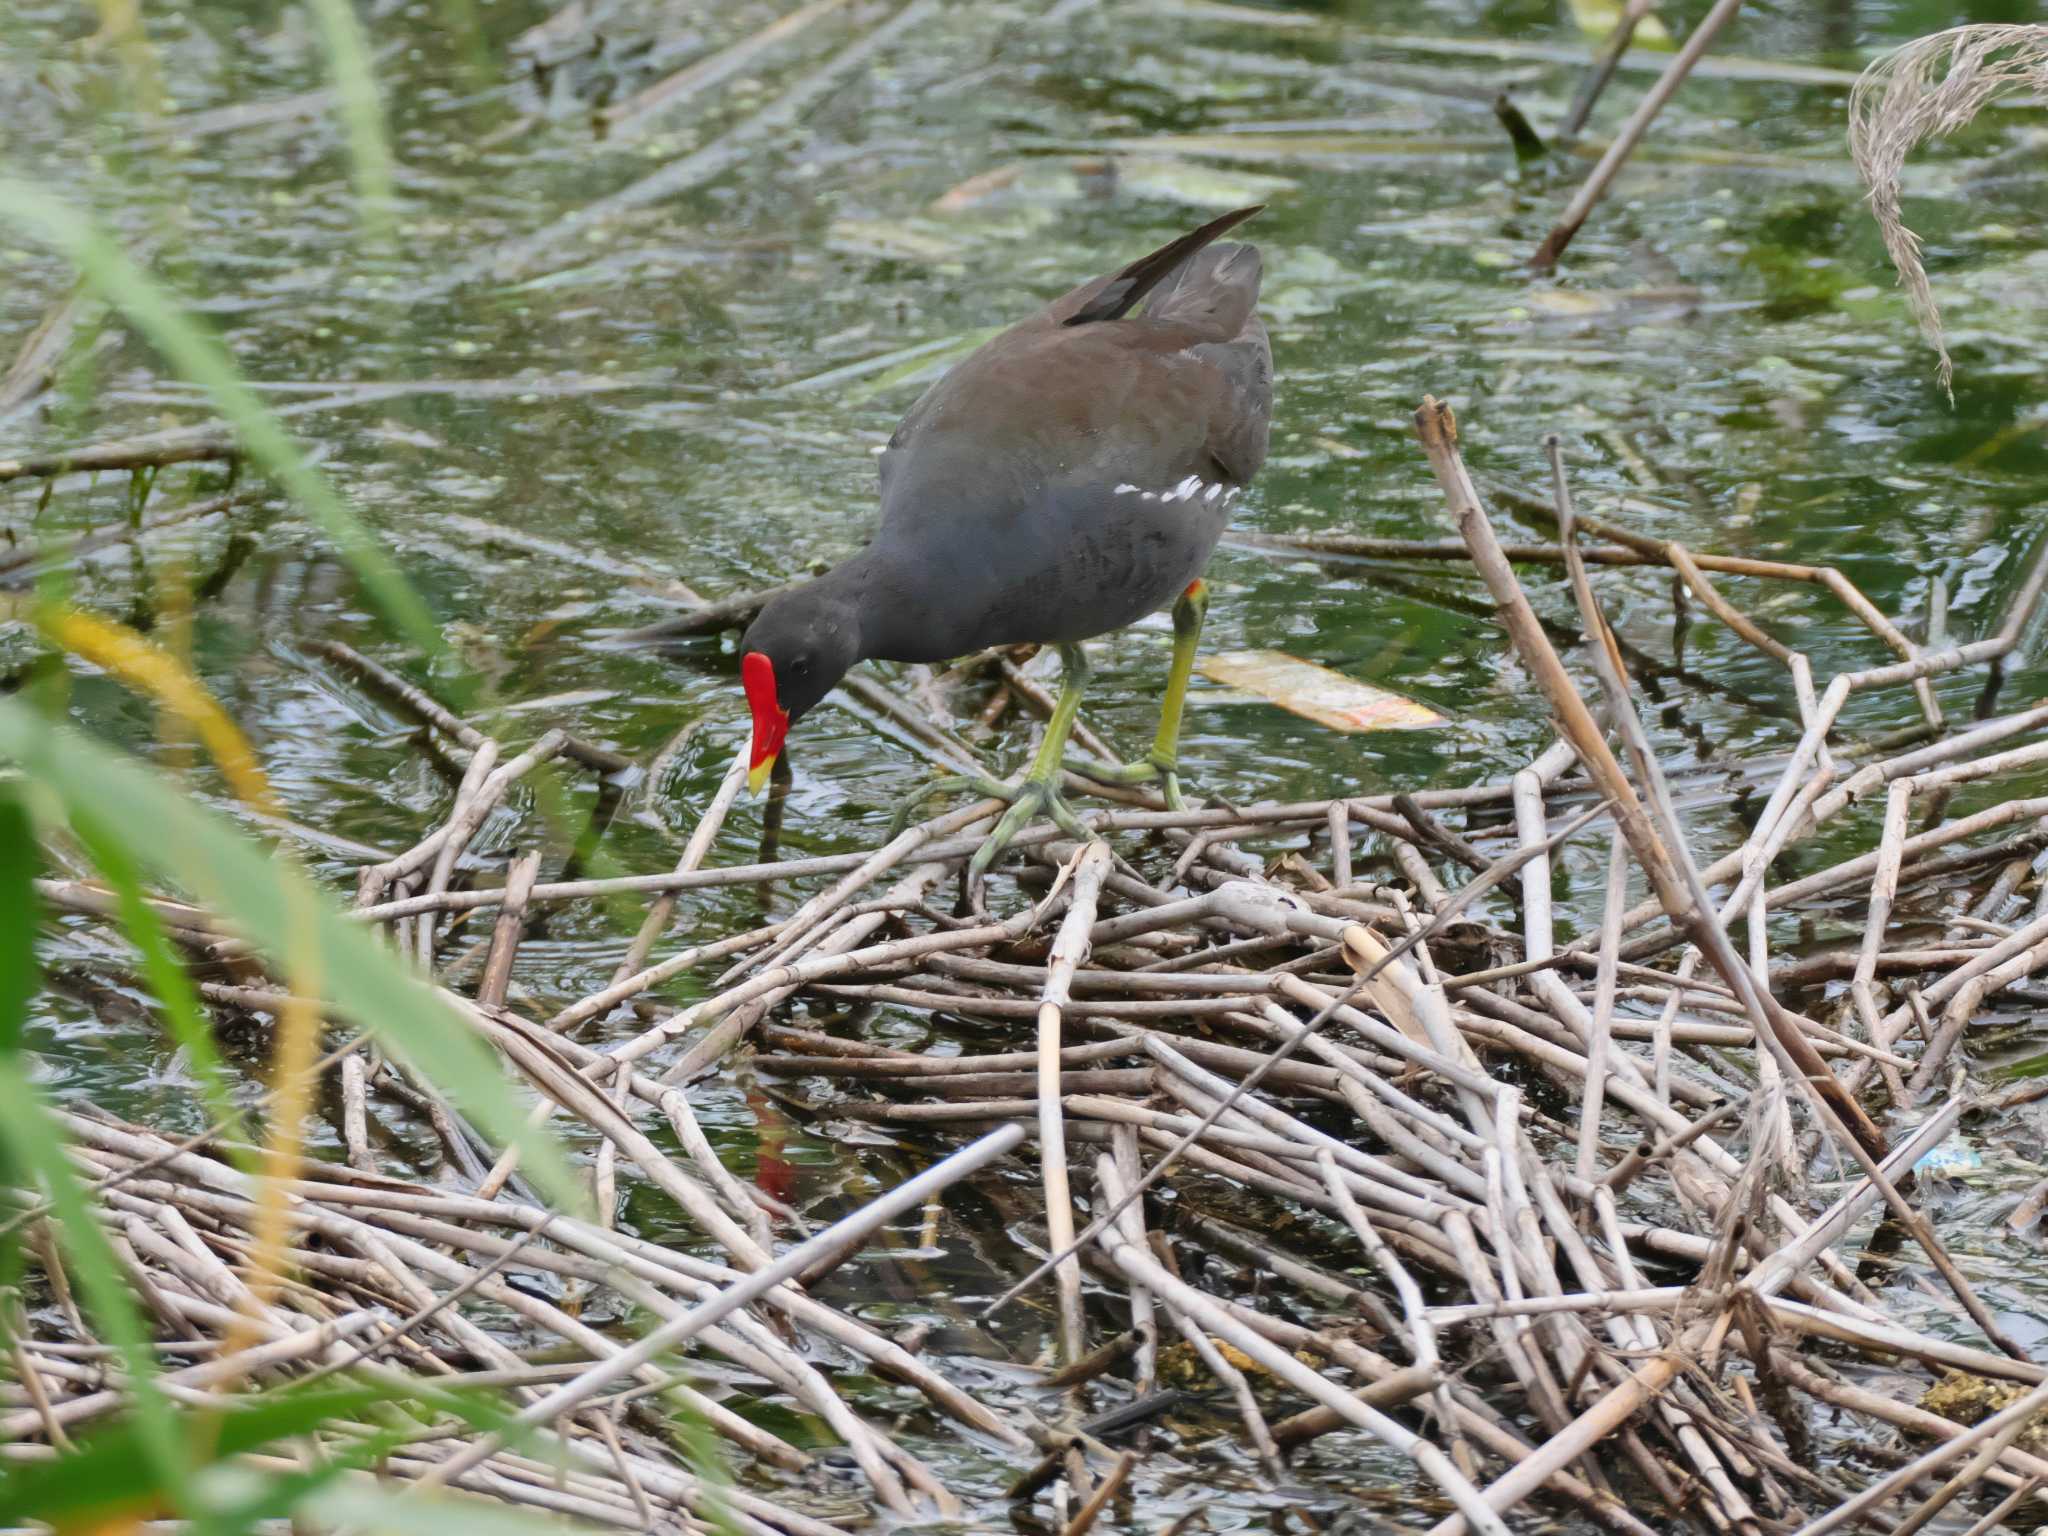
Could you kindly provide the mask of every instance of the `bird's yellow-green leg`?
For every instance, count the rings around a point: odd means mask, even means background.
[[[1085,758],[1070,758],[1066,764],[1072,771],[1101,783],[1134,785],[1158,781],[1170,810],[1186,810],[1179,786],[1178,743],[1185,701],[1208,604],[1207,585],[1198,578],[1187,587],[1172,609],[1175,640],[1166,693],[1153,746],[1143,759],[1129,764],[1108,764]]]
[[[1062,665],[1062,686],[1042,741],[1028,772],[1013,785],[978,775],[956,775],[934,781],[899,805],[890,836],[900,833],[916,805],[936,794],[968,791],[1009,801],[1007,810],[970,861],[967,888],[973,889],[1018,832],[1042,811],[1071,836],[1084,840],[1091,836],[1057,792],[1065,747],[1078,711],[1090,668],[1079,645],[1063,644],[1059,648]]]

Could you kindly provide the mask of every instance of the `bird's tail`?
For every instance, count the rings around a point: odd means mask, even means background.
[[[1057,317],[1068,326],[1122,319],[1164,283],[1174,289],[1175,309],[1181,294],[1191,286],[1183,280],[1193,259],[1221,235],[1263,210],[1261,204],[1229,212],[1108,276],[1081,287],[1056,307],[1072,311]],[[1255,297],[1259,265],[1256,250],[1248,246],[1237,246],[1219,252],[1213,265],[1220,275],[1228,272],[1234,281],[1245,256],[1249,256],[1251,288]]]
[[[1262,261],[1257,248],[1244,242],[1209,246],[1189,258],[1152,292],[1144,307],[1146,319],[1194,328],[1205,340],[1228,341],[1238,336],[1256,307],[1262,276]]]

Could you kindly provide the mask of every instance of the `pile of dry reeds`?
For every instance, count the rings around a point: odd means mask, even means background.
[[[1685,1517],[1712,1530],[1917,1529],[1960,1494],[1987,1530],[2048,1480],[2029,1439],[2048,1379],[2001,1331],[1913,1202],[1913,1169],[1969,1111],[1956,1049],[1987,1000],[2048,964],[2048,798],[1996,797],[2003,778],[2048,758],[2048,707],[1950,724],[1930,682],[2011,656],[2048,580],[2037,556],[1995,635],[1916,643],[1833,569],[1713,556],[1576,516],[1553,444],[1555,544],[1502,547],[1461,460],[1449,410],[1426,401],[1416,426],[1462,536],[1456,546],[1291,541],[1288,548],[1472,563],[1558,721],[1557,743],[1503,784],[1170,813],[1142,799],[1086,817],[1099,839],[1028,832],[1020,878],[993,881],[987,911],[946,910],[995,801],[936,816],[870,852],[719,867],[708,862],[745,774],[736,758],[673,872],[547,882],[530,854],[500,870],[464,850],[517,783],[551,757],[609,775],[622,761],[559,730],[514,751],[364,656],[329,643],[324,658],[416,716],[465,767],[447,816],[407,851],[364,858],[355,915],[386,930],[535,1092],[535,1118],[563,1117],[595,1140],[596,1222],[546,1209],[502,1153],[399,1064],[347,1039],[324,1062],[347,1164],[306,1166],[291,1186],[297,1278],[258,1311],[262,1340],[231,1366],[262,1381],[340,1370],[505,1389],[531,1439],[430,1422],[382,1471],[613,1525],[704,1528],[707,1492],[659,1412],[693,1409],[746,1467],[729,1501],[741,1529],[820,1533],[869,1513],[958,1512],[946,1480],[902,1443],[901,1400],[848,1399],[833,1377],[874,1372],[923,1396],[935,1418],[1015,1459],[1015,1499],[1049,1499],[1060,1529],[1083,1531],[1114,1503],[1187,1379],[1210,1382],[1271,1477],[1317,1436],[1361,1433],[1415,1463],[1437,1536],[1487,1529],[1534,1499],[1640,1536]],[[1587,574],[1593,565],[1666,565],[1686,597],[1788,669],[1804,729],[1739,847],[1689,847]],[[1032,1136],[1043,1204],[1005,1177],[975,1179],[1001,1227],[973,1234],[980,1257],[1049,1316],[1057,1351],[1039,1394],[992,1406],[919,1351],[922,1329],[893,1334],[813,1299],[873,1228],[1005,1158]],[[108,1231],[159,1327],[168,1391],[203,1396],[245,1295],[253,1183],[203,1137],[184,1144],[80,1110],[68,1119]],[[686,1089],[743,1054],[822,1127],[866,1122],[922,1146],[982,1138],[824,1232],[722,1164]],[[122,1384],[46,1258],[47,1293],[0,1392],[5,1438],[57,1444],[123,1404]],[[520,941],[536,912],[633,893],[649,907],[608,988],[541,1015],[506,1003]],[[1828,679],[1720,591],[1720,576],[1824,584],[1893,657]],[[1918,1248],[1954,1316],[1938,1336],[1895,1323],[1857,1261],[1884,1241]],[[1573,840],[1605,841],[1609,879],[1598,933],[1561,943],[1553,927],[1551,864]],[[1512,569],[1541,561],[1567,569],[1595,697],[1563,665]],[[1972,1427],[1855,1380],[1856,1358],[1982,1379]],[[681,893],[734,884],[792,891],[779,914],[740,934],[679,931]],[[1854,756],[1835,728],[1853,693],[1906,689],[1922,718],[1914,742]],[[426,1185],[384,1167],[368,1128],[380,1114],[423,1115],[444,1142],[448,1177]],[[818,1457],[733,1407],[776,1400],[815,1417],[850,1453],[859,1485],[820,1485]],[[617,1222],[628,1180],[667,1196],[722,1259],[678,1252]],[[937,1016],[987,1049],[942,1057],[888,1048],[871,1026],[882,1010]],[[1770,917],[1863,912],[1860,945],[1774,956]],[[158,913],[195,956],[241,953],[210,913],[163,900]],[[1773,873],[1788,850],[1865,826],[1867,848],[1793,879]],[[856,689],[958,764],[964,748],[872,680]],[[264,1012],[283,1000],[250,976],[206,985],[215,1006]],[[834,1032],[777,1013],[798,995],[855,1003]],[[655,999],[665,982],[718,968],[703,1000],[676,1010]],[[47,881],[53,906],[105,916],[106,891]],[[1000,697],[1045,703],[1029,676],[1003,662]],[[1950,791],[1968,782],[1977,810],[1950,816]]]

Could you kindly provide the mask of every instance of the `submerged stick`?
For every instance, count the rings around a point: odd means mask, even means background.
[[[1229,1342],[1276,1378],[1307,1395],[1414,1462],[1451,1499],[1473,1527],[1489,1536],[1509,1536],[1508,1529],[1469,1481],[1436,1446],[1348,1392],[1336,1388],[1322,1376],[1242,1322],[1225,1306],[1174,1276],[1148,1254],[1143,1254],[1113,1229],[1107,1228],[1099,1235],[1116,1265],[1209,1331]],[[1122,1188],[1111,1162],[1105,1158],[1097,1166],[1102,1183],[1122,1201],[1134,1198],[1135,1190]]]
[[[1583,128],[1593,108],[1611,80],[1640,23],[1653,10],[1654,0],[1627,0],[1620,17],[1582,83],[1554,135],[1560,143],[1571,143]]]
[[[91,445],[17,458],[0,458],[0,482],[27,477],[48,478],[79,473],[159,467],[182,463],[241,459],[243,451],[233,436],[215,428],[176,429],[129,440]]]
[[[1654,119],[1683,82],[1718,33],[1740,8],[1741,0],[1717,0],[1623,126],[1558,221],[1531,258],[1531,266],[1539,271],[1551,269],[1647,132]]]

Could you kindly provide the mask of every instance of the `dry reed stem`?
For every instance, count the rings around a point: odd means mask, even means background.
[[[1580,1130],[1575,1171],[1579,1177],[1590,1182],[1598,1175],[1597,1150],[1605,1083],[1606,1058],[1612,1033],[1621,916],[1626,901],[1627,844],[1618,828],[1610,838],[1608,879],[1600,939],[1598,983],[1588,1053],[1586,1091],[1580,1110]]]
[[[803,114],[840,87],[845,77],[924,24],[937,9],[937,0],[910,0],[860,34],[765,105],[709,143],[560,218],[538,232],[512,241],[471,267],[450,274],[450,282],[464,281],[488,271],[502,277],[513,275],[539,255],[587,229],[653,203],[671,200],[712,180],[751,157],[760,147],[802,120]]]
[[[1476,1490],[1439,1449],[1356,1397],[1336,1389],[1293,1356],[1244,1324],[1230,1308],[1183,1282],[1110,1228],[1097,1235],[1116,1265],[1209,1332],[1224,1339],[1269,1372],[1413,1460],[1471,1520],[1474,1527],[1490,1536],[1507,1536],[1507,1528],[1479,1498]],[[1119,1180],[1112,1158],[1098,1160],[1098,1182],[1113,1200],[1125,1198],[1131,1193]]]
[[[445,1206],[465,1210],[482,1205],[486,1220],[502,1219],[524,1214],[539,1219],[538,1228],[529,1224],[528,1231],[547,1231],[550,1237],[582,1242],[577,1233],[588,1231],[574,1223],[548,1216],[543,1212],[501,1207],[495,1208],[473,1200],[457,1200],[437,1195],[430,1202],[437,1207]],[[471,1277],[441,1299],[443,1305],[487,1277],[451,1265],[424,1249],[412,1249],[419,1259],[429,1261],[437,1274],[452,1280],[467,1274]],[[143,1149],[133,1139],[94,1125],[81,1123],[74,1126],[85,1144],[93,1146],[133,1146],[137,1152]],[[552,1318],[555,1328],[567,1327],[567,1321],[544,1304],[492,1287],[492,1296],[501,1302],[509,1301],[543,1321]],[[324,1236],[346,1242],[347,1228],[337,1229],[330,1217],[316,1216],[317,1205],[303,1204],[296,1208],[294,1220],[300,1224],[315,1220]],[[422,1231],[420,1236],[433,1236],[445,1241],[452,1240],[459,1251],[475,1244],[478,1240],[471,1229],[451,1226]],[[179,1186],[151,1182],[141,1192],[154,1198],[167,1194],[171,1199],[189,1202],[194,1198],[191,1192]],[[125,1208],[155,1214],[181,1228],[182,1224],[174,1209],[122,1198]],[[331,1201],[346,1192],[335,1188],[302,1184],[296,1187],[302,1201],[310,1197],[313,1202]],[[1012,1436],[1013,1432],[974,1408],[970,1401],[952,1394],[952,1401],[968,1410],[970,1421],[986,1423],[1005,1436]],[[188,1160],[183,1166],[205,1174],[208,1182],[217,1183],[224,1181],[233,1184],[241,1177],[226,1170],[193,1163]],[[829,1392],[821,1387],[822,1397],[812,1394],[818,1407],[824,1411],[829,1421],[839,1411]],[[400,1273],[405,1267],[394,1253],[384,1251],[379,1259],[387,1273]],[[553,1263],[545,1252],[535,1248],[528,1253],[526,1261],[549,1265]],[[508,1257],[527,1239],[522,1238],[499,1249],[500,1259]],[[717,1345],[725,1353],[739,1359],[745,1354],[728,1341]],[[484,1335],[470,1334],[488,1354],[494,1347]],[[673,1262],[663,1251],[648,1245],[644,1252],[662,1256],[665,1262]],[[392,1198],[389,1186],[383,1186],[379,1192],[382,1200],[387,1201]],[[665,1305],[657,1296],[642,1304],[653,1304],[659,1312]],[[859,1427],[848,1420],[844,1426],[850,1434],[860,1434]],[[379,1347],[402,1334],[403,1326],[380,1343]],[[224,1320],[232,1316],[224,1309],[213,1310]],[[576,1336],[594,1343],[598,1341],[578,1330]],[[894,1351],[894,1358],[907,1365],[907,1358]],[[218,1208],[210,1200],[201,1205],[208,1210]],[[428,1292],[416,1292],[418,1299],[430,1299]],[[155,1243],[154,1248],[161,1252],[168,1251],[162,1243]],[[195,1304],[186,1301],[180,1304],[188,1309]],[[918,1374],[914,1368],[909,1371],[914,1380]],[[226,1269],[219,1269],[219,1273],[226,1277]],[[739,1427],[739,1421],[731,1421],[732,1426]],[[359,1240],[368,1240],[365,1232]],[[756,1335],[766,1341],[767,1335]],[[610,1346],[605,1346],[605,1352],[610,1353]],[[860,1342],[856,1334],[852,1342]],[[405,1218],[386,1218],[401,1221]],[[234,1208],[244,1208],[238,1203]]]
[[[1785,1026],[1790,1019],[1763,986],[1734,956],[1720,923],[1713,919],[1703,883],[1687,849],[1661,779],[1660,769],[1604,648],[1594,648],[1594,662],[1665,831],[1677,853],[1676,866],[1686,880],[1689,906],[1684,915],[1666,904],[1674,919],[1684,916],[1725,980],[1750,1007],[1760,1041],[1784,1059],[1781,1065],[1805,1093],[1823,1126],[1840,1140],[1883,1195],[1894,1216],[1912,1234],[1983,1334],[2014,1357],[2026,1358],[2023,1349],[1998,1325],[1938,1240],[1927,1220],[1905,1200],[1877,1166],[1886,1149],[1884,1138],[1843,1084],[1829,1071],[1802,1032]],[[1594,604],[1582,567],[1576,567],[1574,584],[1589,628],[1602,633],[1605,624]],[[1569,532],[1570,515],[1557,439],[1550,440],[1562,522]],[[1789,1150],[1789,1126],[1774,1139],[1779,1148]]]
[[[1574,97],[1555,134],[1559,143],[1568,143],[1578,136],[1628,48],[1640,23],[1654,8],[1655,0],[1627,0],[1619,18]]]
[[[628,1348],[553,1391],[517,1416],[516,1427],[532,1428],[551,1423],[606,1388],[611,1382],[806,1270],[818,1259],[830,1255],[852,1238],[866,1235],[887,1221],[1014,1149],[1023,1139],[1022,1131],[1007,1127],[985,1137],[867,1205],[679,1317],[663,1323]],[[486,1460],[504,1441],[504,1433],[493,1433],[463,1449],[425,1482],[431,1487]]]
[[[1617,821],[1667,916],[1701,942],[1729,987],[1752,1004],[1758,1031],[1788,1056],[1793,1068],[1848,1127],[1862,1148],[1882,1150],[1884,1137],[1767,992],[1759,993],[1694,888],[1699,880],[1680,844],[1676,860],[1652,821],[1542,629],[1504,558],[1458,451],[1455,419],[1447,406],[1428,397],[1415,417],[1418,436],[1521,656],[1552,703],[1565,734],[1615,808]],[[1612,671],[1602,672],[1617,719],[1641,731]],[[1654,781],[1655,765],[1631,736],[1631,752],[1647,786]],[[1605,634],[1605,624],[1595,612],[1586,615],[1590,634]],[[1605,647],[1593,647],[1596,670],[1606,657]],[[1583,571],[1574,587],[1584,596]]]
[[[18,458],[0,459],[0,483],[26,477],[50,478],[69,474],[153,468],[181,463],[226,461],[242,458],[243,451],[233,437],[217,427],[171,430],[119,442],[104,443]]]
[[[1095,919],[1097,899],[1111,862],[1108,846],[1092,840],[1075,856],[1070,903],[1051,950],[1037,1014],[1037,1083],[1042,1184],[1046,1199],[1049,1244],[1056,1253],[1073,1247],[1075,1230],[1061,1115],[1061,1011],[1070,1004],[1073,975],[1087,957],[1089,930]],[[1082,1307],[1080,1262],[1076,1258],[1054,1270],[1059,1299],[1060,1341],[1063,1363],[1072,1364],[1085,1353],[1085,1320]]]
[[[845,5],[848,0],[813,0],[725,47],[694,61],[685,68],[646,87],[624,101],[605,107],[596,114],[599,122],[614,133],[630,125],[637,126],[647,116],[714,87],[748,67],[760,55],[787,38],[797,36],[815,22]]]

